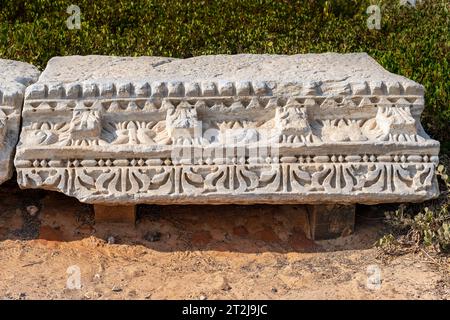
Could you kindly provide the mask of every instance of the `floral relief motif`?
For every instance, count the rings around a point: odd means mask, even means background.
[[[131,166],[125,159],[123,163],[116,162],[117,166],[93,166],[94,161],[88,166],[82,166],[75,161],[76,166],[53,168],[46,167],[36,168],[18,168],[18,178],[21,184],[55,190],[87,197],[102,195],[108,196],[135,195],[150,201],[153,197],[170,195],[177,196],[195,195],[201,197],[207,197],[213,195],[229,196],[245,194],[277,195],[334,194],[342,195],[357,194],[411,194],[433,189],[435,162],[346,162],[247,164],[223,165],[170,165],[156,166],[143,164],[139,166],[135,160]]]

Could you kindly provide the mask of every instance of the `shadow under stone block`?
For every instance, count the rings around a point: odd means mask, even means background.
[[[102,222],[113,223],[120,223],[135,224],[136,218],[136,206],[114,206],[94,205],[95,219],[96,223]]]
[[[314,240],[321,240],[330,239],[349,235],[354,232],[355,218],[355,205],[307,205],[308,212],[309,226],[309,237]]]

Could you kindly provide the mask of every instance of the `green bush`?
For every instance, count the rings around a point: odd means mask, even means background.
[[[444,150],[450,150],[450,109],[448,104],[450,88],[449,73],[449,17],[447,0],[424,1],[414,9],[402,6],[395,0],[371,2],[381,5],[381,30],[369,30],[366,24],[369,1],[345,0],[326,1],[320,0],[290,1],[251,0],[192,1],[180,0],[154,1],[146,0],[137,1],[45,0],[26,1],[22,0],[2,0],[0,11],[0,57],[26,61],[43,68],[50,58],[57,55],[90,54],[121,55],[154,55],[178,57],[187,57],[204,54],[267,53],[288,54],[331,51],[340,52],[355,52],[366,51],[387,69],[417,81],[426,87],[426,109],[423,115],[424,128],[435,138],[442,142]],[[70,4],[77,4],[81,9],[81,30],[69,30],[64,22],[70,16],[65,11]]]

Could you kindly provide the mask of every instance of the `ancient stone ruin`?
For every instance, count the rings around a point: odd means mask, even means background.
[[[366,54],[327,54],[286,55],[220,55],[178,59],[155,57],[126,58],[122,57],[86,56],[55,57],[51,59],[37,82],[27,88],[22,115],[23,125],[15,160],[19,185],[23,188],[41,188],[58,191],[95,205],[97,217],[119,216],[133,219],[135,204],[223,204],[232,203],[309,204],[314,227],[312,238],[327,237],[353,227],[355,203],[373,204],[387,202],[423,201],[438,195],[435,167],[438,161],[439,142],[430,139],[421,126],[419,118],[424,106],[424,90],[422,86],[401,76],[389,73]]]
[[[23,98],[26,86],[36,81],[39,75],[39,71],[31,65],[26,63],[10,60],[0,59],[0,72],[3,76],[0,80],[0,184],[11,178],[13,173],[13,163],[14,151],[19,137],[20,129],[20,123]]]

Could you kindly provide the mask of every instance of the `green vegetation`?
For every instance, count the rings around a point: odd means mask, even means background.
[[[450,168],[450,158],[444,155],[442,161],[446,165],[440,164],[437,169],[441,192],[440,197],[422,204],[414,204],[400,205],[398,209],[392,212],[386,212],[386,222],[391,228],[391,232],[379,240],[378,245],[386,252],[392,254],[399,254],[423,247],[431,248],[435,252],[439,252],[450,253],[450,177],[445,167]]]
[[[450,119],[449,96],[450,88],[449,73],[449,23],[448,0],[425,1],[415,8],[400,6],[399,1],[319,0],[289,1],[252,0],[188,1],[183,0],[157,1],[143,0],[139,1],[43,0],[26,1],[22,0],[3,0],[0,9],[0,57],[26,61],[43,68],[50,58],[57,55],[92,54],[119,55],[154,55],[178,57],[187,57],[204,54],[267,53],[289,54],[313,52],[355,52],[366,51],[387,69],[417,81],[426,87],[426,109],[423,115],[424,127],[432,136],[441,141],[444,152],[450,151]],[[373,2],[381,6],[381,30],[369,30],[366,23],[368,16],[366,10]],[[81,30],[69,30],[65,22],[69,15],[66,11],[70,4],[77,4],[81,10]]]

